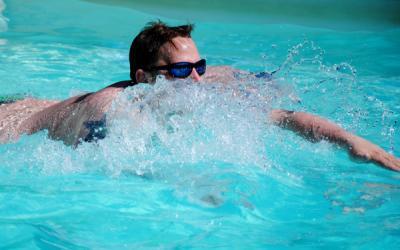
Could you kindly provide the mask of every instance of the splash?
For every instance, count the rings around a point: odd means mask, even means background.
[[[188,80],[168,81],[160,77],[154,85],[141,84],[125,90],[114,102],[107,116],[107,137],[95,143],[83,143],[77,148],[66,147],[62,142],[47,139],[45,132],[24,138],[17,143],[1,148],[5,153],[0,155],[0,160],[13,171],[33,173],[39,172],[41,176],[54,175],[92,175],[110,178],[151,181],[152,185],[162,185],[161,189],[172,191],[174,196],[202,206],[225,206],[232,201],[235,207],[244,207],[255,210],[264,205],[255,203],[251,196],[263,190],[275,190],[279,186],[284,194],[292,194],[307,187],[313,178],[330,178],[330,172],[346,171],[341,166],[351,169],[350,164],[343,152],[338,155],[328,143],[312,144],[293,134],[270,125],[268,119],[268,112],[274,108],[314,111],[312,104],[317,95],[318,107],[324,112],[324,108],[332,108],[338,115],[338,98],[327,98],[337,93],[345,92],[355,84],[356,72],[349,64],[326,65],[323,60],[323,51],[311,42],[306,42],[293,47],[289,52],[286,60],[272,81],[250,78],[251,74],[241,76],[238,81],[225,84],[216,82],[204,84],[195,83]],[[322,89],[331,89],[335,93],[328,91],[323,95]]]
[[[109,131],[110,136],[99,144],[109,162],[108,166],[116,166],[112,163],[123,157],[125,163],[117,164],[122,170],[127,168],[140,175],[156,171],[158,163],[163,162],[168,165],[173,164],[195,164],[203,162],[219,162],[241,164],[248,164],[262,167],[265,163],[263,148],[264,135],[267,128],[267,114],[273,99],[269,85],[245,84],[234,84],[229,86],[217,83],[204,85],[182,80],[171,82],[159,78],[154,86],[141,85],[127,90],[116,100],[112,109],[106,116],[111,120]],[[108,148],[119,148],[119,153],[109,153]]]
[[[252,169],[264,170],[276,165],[280,170],[282,164],[273,155],[289,154],[293,147],[284,141],[287,133],[278,131],[268,123],[268,112],[273,108],[280,108],[311,111],[310,104],[314,98],[306,98],[311,92],[314,97],[321,88],[337,88],[341,83],[349,89],[355,77],[355,70],[345,64],[326,66],[323,62],[323,50],[308,40],[293,47],[289,52],[286,60],[277,72],[273,81],[265,81],[244,76],[228,85],[216,82],[207,84],[198,84],[188,80],[170,81],[160,78],[155,85],[139,85],[125,90],[114,103],[112,108],[107,114],[108,137],[94,144],[83,144],[75,150],[69,151],[61,143],[48,140],[42,145],[38,146],[33,157],[43,163],[40,168],[44,173],[100,171],[112,176],[131,174],[148,178],[158,178],[175,181],[183,173],[176,168],[195,173],[196,168],[207,165],[211,171],[220,171],[222,166],[231,165],[231,173],[243,173],[243,177],[253,175]],[[333,108],[337,108],[337,98],[325,100],[326,96],[321,96],[319,102],[332,103]],[[290,137],[291,144],[305,144],[302,139]],[[318,74],[306,72],[312,65]],[[43,153],[48,151],[59,152],[56,156]],[[281,171],[297,179],[297,174],[291,174],[286,170]],[[304,86],[309,82],[313,83],[306,91]],[[53,166],[55,162],[63,162],[62,167],[58,164]],[[291,81],[300,76],[297,81]]]
[[[45,139],[45,132],[25,137],[15,144],[8,145],[6,153],[2,155],[3,161],[16,171],[31,172],[38,172],[42,175],[100,174],[114,178],[132,177],[146,180],[150,179],[155,183],[162,183],[172,187],[177,196],[186,198],[195,203],[207,206],[219,206],[229,199],[252,206],[243,195],[246,189],[255,185],[259,175],[263,175],[271,166],[265,146],[268,140],[268,134],[273,134],[267,116],[272,105],[281,93],[278,88],[270,88],[275,83],[257,82],[234,83],[228,86],[221,83],[199,84],[188,81],[169,81],[158,79],[155,85],[140,85],[127,89],[116,99],[107,115],[107,138],[96,143],[84,143],[75,149],[65,146],[62,142]],[[18,157],[21,153],[26,157]]]
[[[301,110],[318,114],[336,122],[348,129],[357,130],[363,115],[366,111],[362,107],[363,99],[362,88],[359,84],[359,80],[357,75],[357,71],[354,66],[347,62],[343,62],[331,64],[325,63],[325,51],[312,41],[305,39],[304,41],[291,47],[288,51],[286,59],[281,65],[275,74],[277,78],[281,79],[282,84],[291,86],[293,88],[292,95],[295,95],[297,102],[283,103],[281,105],[294,110]],[[349,102],[349,96],[353,98]]]

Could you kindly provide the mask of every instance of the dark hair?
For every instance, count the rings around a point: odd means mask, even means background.
[[[172,39],[176,37],[191,37],[191,32],[195,26],[191,24],[186,25],[171,27],[160,21],[148,23],[144,28],[134,39],[131,45],[129,54],[130,68],[130,76],[132,80],[136,83],[136,79],[135,74],[138,69],[148,69],[154,66],[154,63],[157,61],[160,47],[168,42],[172,42]]]

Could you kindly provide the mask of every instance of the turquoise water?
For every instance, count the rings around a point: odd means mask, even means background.
[[[351,161],[345,152],[325,142],[311,143],[287,131],[282,131],[266,123],[266,114],[270,108],[283,108],[308,111],[329,118],[347,129],[371,140],[399,157],[400,153],[399,119],[400,115],[400,29],[395,15],[398,5],[395,1],[372,1],[353,18],[350,14],[338,14],[340,8],[350,8],[361,4],[356,1],[347,1],[347,5],[328,8],[320,3],[315,7],[321,14],[310,11],[315,1],[308,1],[303,7],[302,15],[294,15],[284,7],[274,6],[276,16],[271,21],[261,7],[236,7],[237,1],[224,11],[218,5],[196,9],[192,5],[180,6],[176,0],[168,12],[164,1],[147,4],[123,1],[46,1],[9,0],[0,3],[0,96],[21,95],[50,99],[63,99],[84,92],[93,91],[129,77],[128,51],[132,38],[146,22],[160,18],[172,24],[180,24],[190,20],[196,22],[194,37],[201,53],[211,65],[228,65],[248,71],[271,71],[281,68],[272,82],[255,81],[223,86],[219,84],[199,85],[188,82],[170,83],[160,79],[154,87],[140,86],[124,91],[108,115],[112,118],[108,137],[97,144],[84,144],[75,149],[48,139],[45,132],[23,137],[18,142],[0,145],[0,248],[51,249],[121,249],[152,248],[171,249],[202,248],[241,249],[282,248],[336,248],[395,249],[400,243],[400,175],[375,166]],[[145,102],[131,103],[134,96],[145,94]],[[254,1],[254,6],[264,6],[262,1]],[[250,94],[242,88],[255,89]]]

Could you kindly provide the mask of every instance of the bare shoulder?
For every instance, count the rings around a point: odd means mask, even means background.
[[[208,66],[207,69],[207,73],[211,72],[211,73],[228,72],[246,72],[239,69],[237,69],[227,65],[219,65],[217,66]]]
[[[124,81],[122,82],[118,82],[102,89],[96,92],[91,92],[69,98],[43,110],[43,113],[49,114],[51,113],[55,115],[56,113],[60,115],[60,114],[69,115],[68,111],[75,110],[75,112],[77,107],[79,110],[88,111],[87,109],[92,109],[92,113],[97,111],[100,112],[105,112],[112,101],[121,92],[128,86],[129,81]]]
[[[101,120],[104,115],[108,110],[112,102],[120,92],[122,92],[127,83],[121,82],[109,86],[98,91],[77,96],[67,99],[49,107],[36,114],[26,121],[25,126],[27,133],[34,133],[43,129],[47,129],[51,138],[63,140],[66,144],[73,144],[87,132],[84,127],[84,124],[89,121],[94,121]]]
[[[107,109],[111,103],[117,96],[117,95],[123,91],[126,87],[131,86],[128,81],[123,81],[125,82],[119,82],[102,89],[96,92],[90,94],[84,102],[86,102],[97,107],[101,106]]]
[[[203,78],[204,83],[205,82],[213,82],[228,83],[232,81],[236,80],[235,75],[239,73],[245,73],[247,72],[228,66],[209,66],[208,68],[207,66],[207,71]]]
[[[54,101],[33,99],[31,98],[22,100],[9,104],[0,105],[0,142],[4,142],[18,139],[19,135],[24,133],[31,134],[44,129],[48,130],[50,137],[63,140],[66,144],[74,144],[85,131],[82,125],[87,121],[93,121],[100,120],[110,107],[112,102],[121,91],[133,84],[129,81],[123,81],[111,85],[96,92],[88,93],[72,97],[62,101]]]

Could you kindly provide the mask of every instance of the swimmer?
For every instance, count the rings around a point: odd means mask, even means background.
[[[42,130],[47,130],[50,137],[57,140],[61,140],[68,145],[76,145],[83,141],[91,141],[104,138],[105,134],[106,119],[105,114],[110,109],[112,102],[125,88],[141,83],[154,83],[158,75],[164,75],[166,79],[189,78],[200,83],[215,82],[229,83],[236,80],[235,76],[244,72],[225,66],[206,67],[206,61],[201,58],[195,43],[191,37],[193,25],[187,25],[171,27],[161,22],[154,22],[147,25],[135,38],[132,43],[129,55],[131,80],[118,82],[96,92],[76,96],[60,102],[27,99],[0,105],[0,141],[4,142],[17,139],[22,134],[32,134]],[[326,140],[336,144],[347,150],[352,157],[374,163],[391,170],[400,171],[400,160],[369,141],[352,134],[346,131],[337,125],[322,118],[308,113],[283,110],[272,110],[268,115],[271,122],[280,127],[291,130],[312,141]],[[269,77],[266,73],[254,75],[254,77]]]

